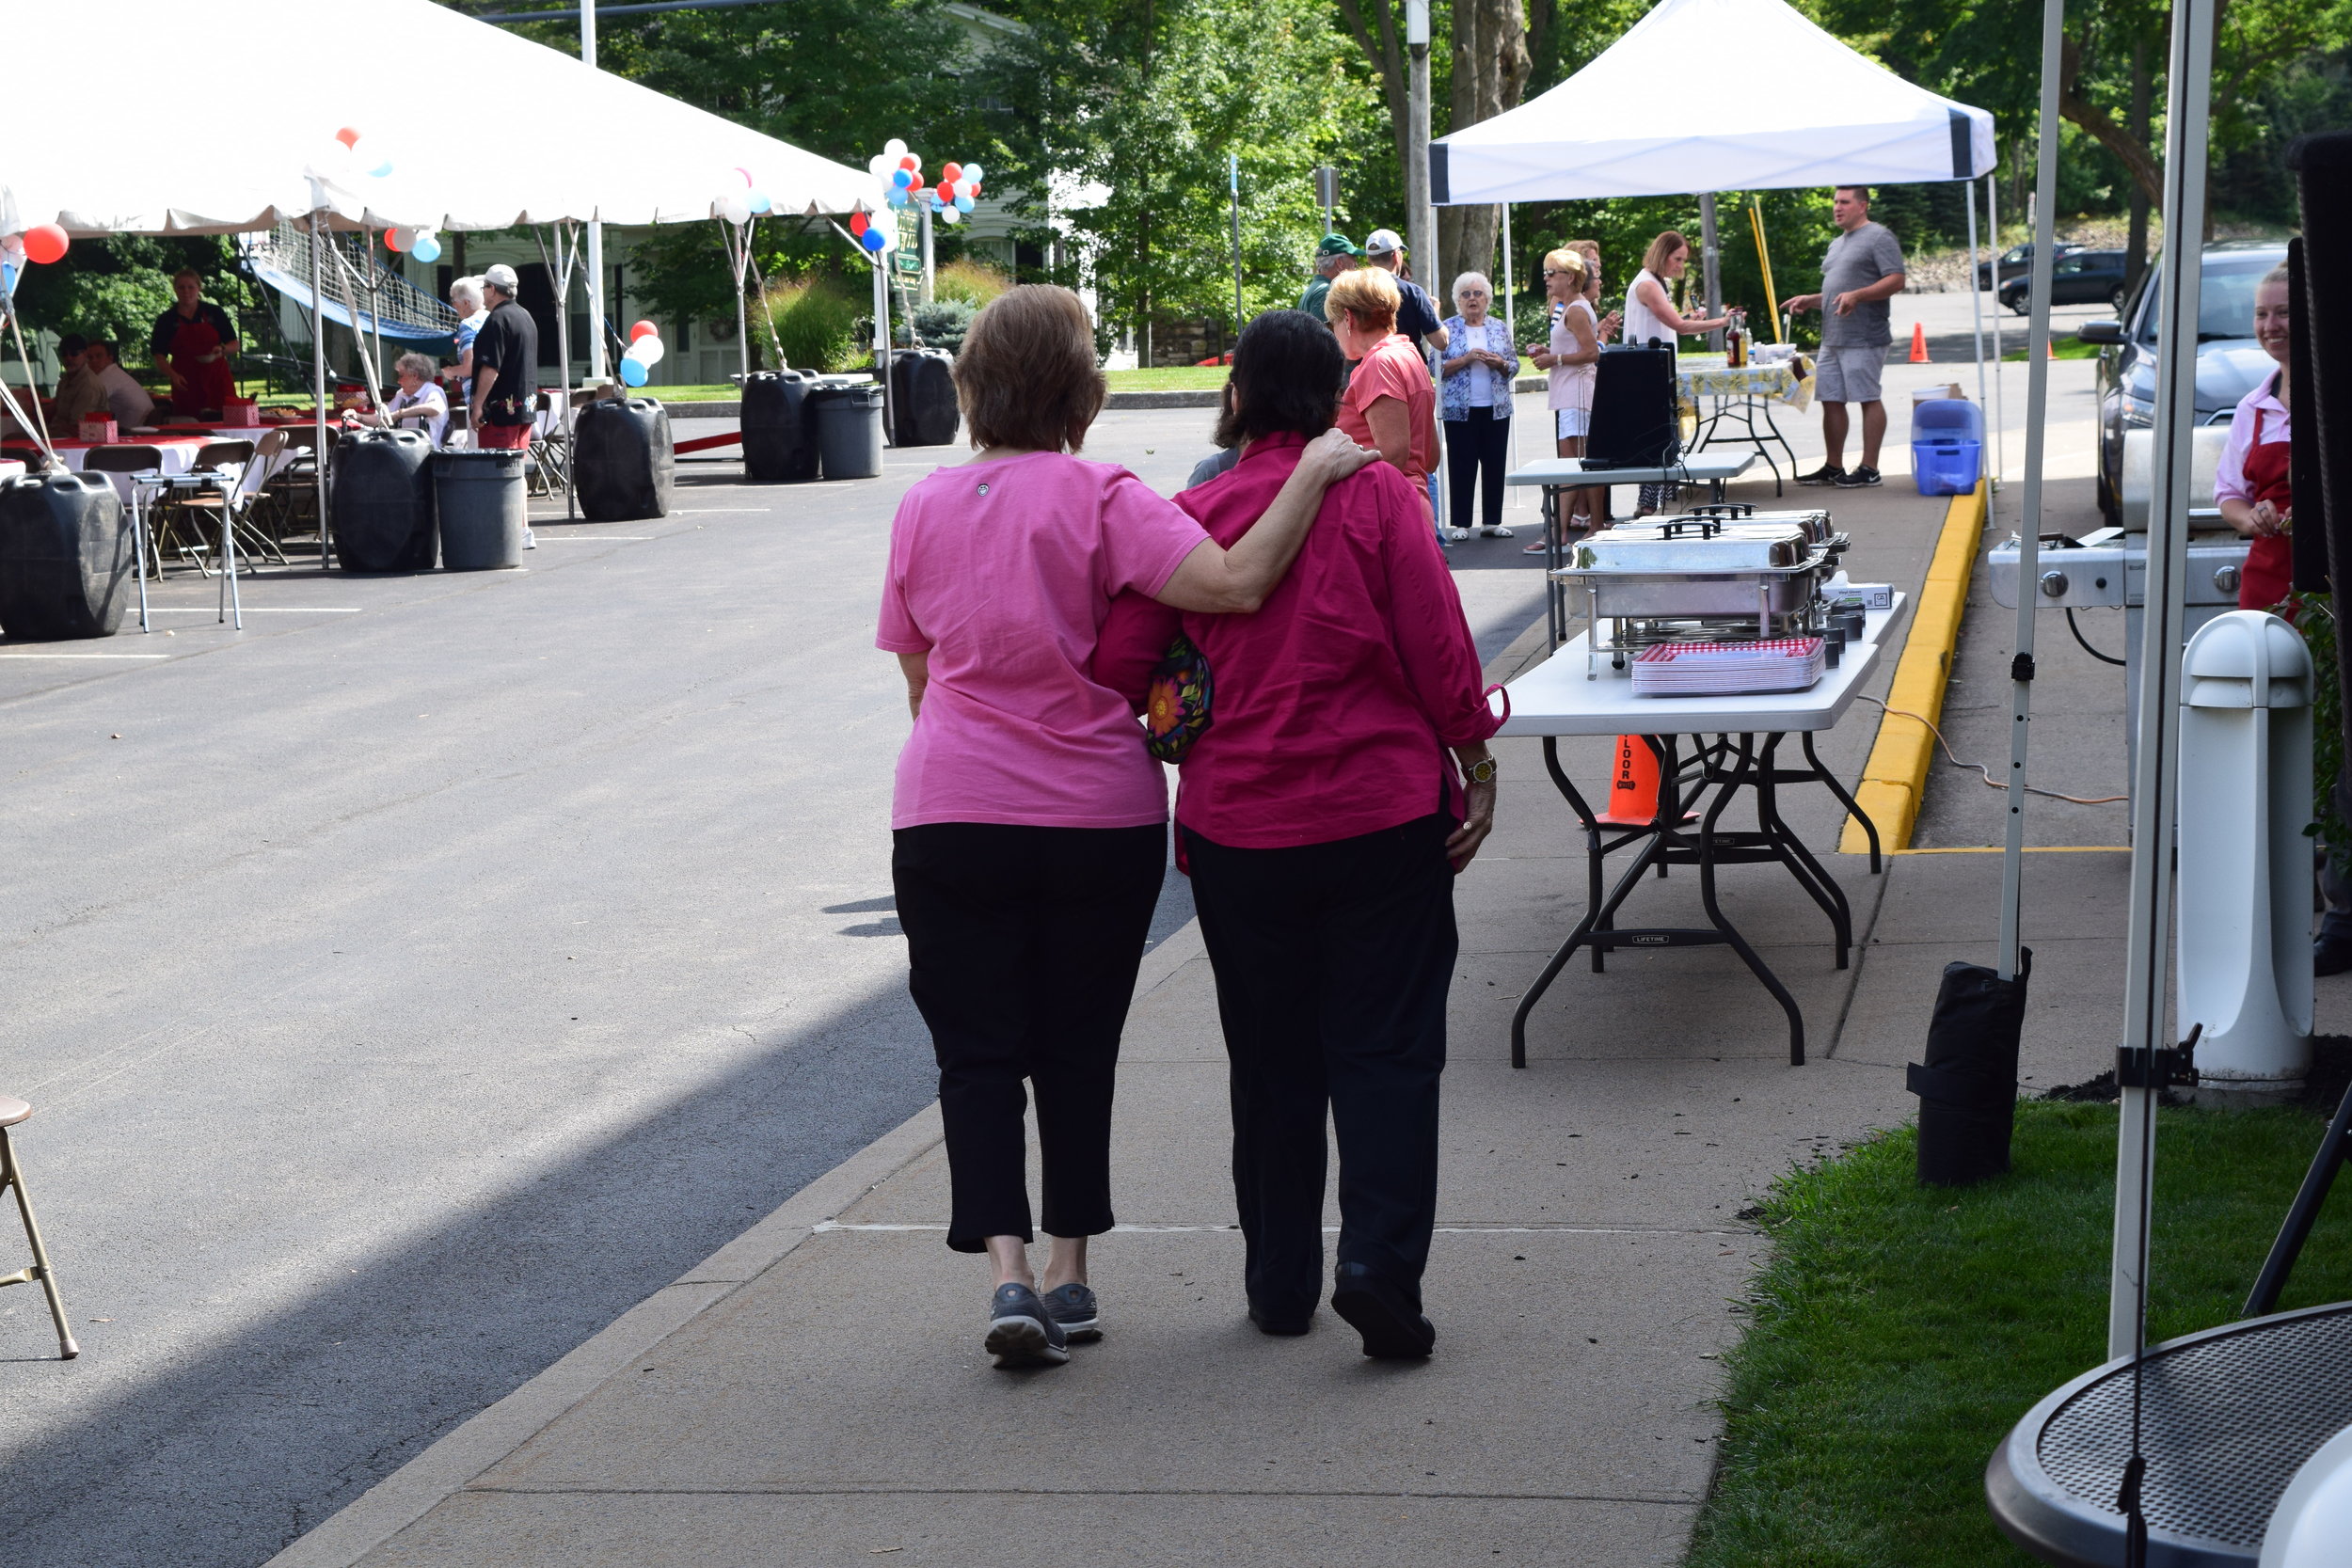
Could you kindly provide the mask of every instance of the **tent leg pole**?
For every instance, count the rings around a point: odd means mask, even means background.
[[[2194,440],[2196,356],[2169,352],[2160,358],[2153,404],[2153,459],[2137,698],[2138,743],[2132,781],[2133,851],[2123,1049],[2152,1053],[2166,1031],[2177,757],[2187,511]],[[2164,174],[2164,250],[2157,327],[2160,343],[2191,342],[2200,312],[2215,8],[2214,0],[2178,0],[2171,13]],[[2108,1329],[2109,1356],[2137,1353],[2144,1346],[2153,1086],[2123,1090],[2126,1121],[2120,1142]],[[2029,356],[2033,371],[2044,371],[2048,237],[2051,179],[2044,174],[2037,234],[2037,311]],[[2139,1148],[2129,1137],[2135,1098],[2146,1130]]]
[[[1510,202],[1501,203],[1501,235],[1502,254],[1503,295],[1502,310],[1507,333],[1516,338],[1516,305],[1515,270]],[[1507,438],[1507,466],[1514,471],[1518,466],[1518,421],[1516,418],[1516,392],[1515,388],[1506,405],[1514,414]],[[1520,486],[1510,486],[1509,492],[1510,504],[1516,509],[1525,504]]]
[[[2047,235],[2055,222],[2055,196],[2059,146],[2059,87],[2064,0],[2044,0],[2043,49],[2037,174],[2039,190],[2037,242],[2031,277],[2031,341],[2019,581],[2038,583],[2038,542],[2042,529],[2045,445],[2042,426],[2048,403],[2048,367],[2042,355],[2047,341],[2054,259]],[[2022,594],[2017,611],[2011,687],[2010,762],[2005,803],[2005,842],[1996,969],[2003,981],[2018,974],[2027,746],[2037,594]]]
[[[313,373],[315,411],[314,480],[316,516],[322,574],[328,570],[329,555],[327,467],[328,460],[327,423],[328,387],[326,378],[323,258],[324,226],[317,205],[311,214],[310,252],[312,302]]]
[[[1995,487],[2006,482],[2001,325],[1997,309],[1990,315],[1993,361],[1994,436],[1995,460],[1993,472]],[[1995,201],[1997,170],[1985,176],[1984,196],[1989,247],[1993,253],[1994,280],[1996,301],[1998,285],[1997,270],[2001,247]]]
[[[1707,314],[1711,318],[1722,314],[1722,297],[1717,202],[1715,193],[1708,192],[1699,195],[1702,235],[1703,283]],[[1723,352],[1724,347],[1724,332],[1720,329],[1706,335],[1710,352]]]
[[[1982,308],[1982,291],[1975,286],[1975,271],[1979,259],[1978,214],[1976,184],[1972,178],[1967,183],[1968,204],[1967,223],[1969,261],[1969,277],[1972,294],[1972,325],[1980,412],[1989,412],[1984,349],[1984,313]],[[1997,249],[1994,265],[1997,272]]]

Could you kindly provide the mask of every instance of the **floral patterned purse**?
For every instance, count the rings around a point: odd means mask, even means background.
[[[1213,687],[1210,666],[1204,653],[1180,631],[1150,675],[1144,713],[1149,754],[1162,762],[1181,764],[1200,736],[1210,727]]]

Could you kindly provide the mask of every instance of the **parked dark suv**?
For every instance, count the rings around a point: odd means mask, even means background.
[[[2252,337],[2253,301],[2259,279],[2285,259],[2284,243],[2234,241],[2208,245],[2203,250],[2195,387],[2195,416],[2198,423],[2226,422],[2240,399],[2277,367]],[[2158,265],[2153,260],[2120,321],[2088,321],[2076,330],[2081,341],[2101,344],[2097,382],[2101,427],[2098,464],[2098,502],[2110,524],[2120,521],[2120,470],[2124,431],[2152,426],[2157,362]]]
[[[2126,300],[2126,251],[2081,248],[2059,253],[2053,267],[2052,300],[2053,305],[2108,303],[2120,312]],[[2021,276],[2005,282],[1998,293],[1999,301],[2022,316],[2030,309],[2030,277]]]
[[[1980,261],[1976,265],[1977,286],[1980,291],[1993,289],[1994,283],[1994,273],[1997,263],[1999,278],[2004,281],[2026,274],[2029,271],[2034,246],[2029,241],[2014,245],[1998,257],[1997,261]],[[2065,242],[2057,242],[2054,246],[2055,253],[2061,258],[2082,246]]]

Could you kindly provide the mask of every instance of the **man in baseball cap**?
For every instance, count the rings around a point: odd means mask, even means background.
[[[473,341],[473,376],[469,400],[470,425],[477,449],[527,450],[535,423],[537,341],[536,322],[516,303],[517,277],[513,267],[502,263],[490,265],[482,275],[485,297],[490,308]],[[535,541],[526,528],[525,548],[535,548]]]
[[[1323,237],[1316,250],[1314,263],[1316,275],[1307,286],[1298,302],[1297,309],[1321,320],[1325,319],[1325,299],[1333,278],[1356,266],[1362,254],[1345,235],[1334,232]]]
[[[1402,298],[1396,319],[1396,330],[1411,339],[1417,349],[1445,351],[1450,338],[1442,324],[1443,318],[1425,291],[1403,272],[1406,251],[1403,241],[1395,231],[1383,228],[1375,230],[1368,236],[1363,252],[1366,264],[1380,267],[1397,276],[1397,285]]]

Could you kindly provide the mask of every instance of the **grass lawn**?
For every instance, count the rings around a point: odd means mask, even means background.
[[[1776,1251],[1751,1293],[1753,1326],[1727,1361],[1726,1432],[1716,1485],[1700,1519],[1687,1568],[2026,1568],[2034,1561],[2000,1537],[1983,1500],[1983,1466],[2008,1430],[2042,1395],[2103,1360],[2117,1114],[2112,1105],[2021,1102],[2010,1175],[1971,1189],[1923,1189],[1915,1182],[1915,1135],[1909,1128],[1883,1135],[1819,1168],[1787,1176],[1764,1207]],[[2300,1109],[2223,1113],[2183,1108],[2159,1114],[2151,1340],[2234,1320],[2326,1124]],[[2320,1220],[2280,1305],[2288,1308],[2352,1297],[2352,1214],[2340,1193]]]
[[[1225,366],[1206,367],[1165,367],[1107,372],[1108,387],[1111,391],[1216,390],[1224,385],[1229,372]]]
[[[2058,336],[2054,334],[2052,341],[2055,349],[2055,357],[2061,360],[2094,359],[2099,356],[2101,346],[2071,336]],[[2003,362],[2021,362],[2027,358],[2027,351],[2023,348],[2003,353]]]

